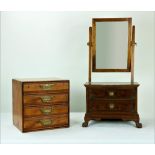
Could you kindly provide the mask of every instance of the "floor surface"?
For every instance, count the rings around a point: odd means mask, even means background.
[[[17,128],[12,125],[12,118],[11,114],[8,114],[4,113],[6,114],[1,114],[1,143],[11,143],[20,144],[25,143],[23,144],[29,143],[33,144],[33,143],[37,144],[38,143],[44,144],[49,143],[57,143],[55,144],[64,143],[98,143],[113,143],[111,144],[119,143],[117,144],[127,143],[131,144],[132,143],[154,143],[154,131],[153,120],[149,119],[142,119],[141,121],[143,124],[143,128],[139,129],[135,127],[135,123],[133,122],[115,121],[92,121],[89,123],[89,127],[85,128],[81,127],[83,120],[84,113],[71,113],[71,117],[70,128],[65,128],[50,130],[39,131],[35,132],[21,133]]]

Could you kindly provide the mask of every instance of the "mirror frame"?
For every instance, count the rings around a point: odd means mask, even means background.
[[[131,49],[132,38],[131,33],[132,35],[132,18],[93,18],[92,21],[92,46],[91,50],[92,56],[92,72],[131,72],[131,53],[132,47]],[[122,21],[127,21],[128,23],[128,51],[126,52],[128,52],[127,56],[128,54],[127,63],[127,68],[123,69],[102,69],[104,68],[99,69],[99,67],[97,70],[96,65],[96,22],[124,22]]]

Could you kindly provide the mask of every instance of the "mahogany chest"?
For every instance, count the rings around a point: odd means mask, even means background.
[[[17,128],[23,132],[33,131],[40,130],[58,128],[65,127],[69,127],[69,80],[64,80],[53,78],[49,78],[51,79],[13,79],[12,81],[13,99],[13,123]]]
[[[83,124],[82,125],[83,127],[87,127],[90,120],[114,119],[121,119],[127,121],[134,121],[136,124],[137,129],[142,127],[142,125],[139,121],[139,116],[137,110],[137,89],[139,85],[138,83],[130,84],[132,83],[106,83],[108,82],[103,83],[95,82],[90,82],[92,83],[87,83],[85,84],[86,90],[86,113],[84,119],[85,120]]]

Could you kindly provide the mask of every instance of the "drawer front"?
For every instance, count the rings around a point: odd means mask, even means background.
[[[135,110],[135,105],[134,107],[135,103],[134,100],[93,100],[95,101],[91,101],[88,106],[88,111],[93,112],[105,111],[106,112],[134,112]]]
[[[34,118],[29,119],[25,119],[24,122],[24,131],[27,132],[25,131],[30,131],[42,129],[54,128],[63,127],[68,127],[69,125],[68,115],[67,114],[65,115],[54,116],[50,117],[38,118],[32,119]]]
[[[136,90],[134,89],[118,89],[114,88],[116,89],[112,88],[111,89],[109,88],[103,88],[101,89],[90,89],[89,92],[90,95],[89,96],[90,99],[101,98],[114,99],[118,99],[123,98],[121,99],[127,98],[125,99],[129,98],[127,99],[132,99],[136,98]]]
[[[36,91],[42,92],[47,91],[45,92],[50,91],[55,91],[64,90],[68,90],[69,88],[69,83],[65,82],[50,82],[48,83],[24,83],[23,90],[26,94],[26,92],[32,93],[30,92],[38,92]]]
[[[24,107],[24,117],[31,117],[46,116],[56,114],[67,114],[68,112],[68,106],[67,104],[65,105],[58,105],[48,106],[32,107]]]
[[[25,105],[38,105],[36,104],[40,105],[44,105],[49,104],[47,105],[58,103],[63,103],[61,102],[65,103],[68,102],[68,94],[50,94],[46,95],[24,95],[23,101]]]

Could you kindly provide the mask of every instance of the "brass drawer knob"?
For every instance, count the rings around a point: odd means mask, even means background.
[[[43,108],[39,110],[41,111],[41,112],[46,115],[51,114],[52,110],[52,108]]]
[[[110,91],[109,94],[109,96],[114,96],[114,92],[112,91]]]
[[[47,126],[52,125],[52,120],[48,119],[44,119],[46,120],[40,120],[40,122],[43,126]]]
[[[43,103],[45,103],[50,102],[53,98],[55,96],[43,96],[41,97],[40,97]]]
[[[42,84],[40,85],[41,89],[46,90],[51,90],[52,88],[55,84]]]
[[[109,106],[110,109],[114,109],[115,105],[112,103],[110,103]]]

